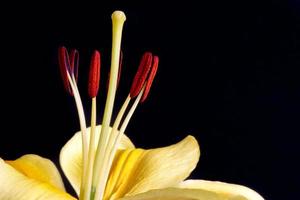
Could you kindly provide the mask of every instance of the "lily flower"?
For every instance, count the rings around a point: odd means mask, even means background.
[[[60,175],[54,164],[49,160],[33,154],[25,155],[13,161],[6,161],[0,158],[0,200],[73,200],[77,199],[82,200],[180,200],[264,200],[256,191],[244,186],[220,182],[201,180],[191,180],[187,179],[198,163],[200,155],[200,149],[197,140],[192,136],[188,136],[176,144],[170,146],[148,150],[135,147],[128,137],[124,134],[127,126],[137,106],[146,100],[158,68],[159,57],[149,52],[145,53],[142,58],[129,93],[112,124],[112,116],[117,88],[120,79],[121,57],[121,38],[123,26],[126,18],[124,13],[116,10],[112,15],[113,28],[111,65],[109,77],[107,95],[101,125],[96,125],[96,98],[98,94],[100,78],[100,53],[96,50],[92,56],[89,76],[88,93],[91,100],[91,126],[87,127],[82,103],[77,85],[77,74],[79,55],[76,50],[71,51],[70,55],[65,47],[59,48],[59,63],[62,77],[66,91],[74,97],[78,112],[81,131],[77,132],[66,144],[62,149],[60,155],[60,164],[63,171],[78,196],[74,197],[66,192]]]

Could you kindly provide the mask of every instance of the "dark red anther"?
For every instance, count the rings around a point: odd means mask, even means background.
[[[61,75],[63,82],[65,88],[68,93],[72,95],[72,91],[69,83],[67,73],[69,70],[70,66],[70,62],[68,53],[65,47],[63,46],[58,49],[58,58],[59,64]]]
[[[95,50],[92,56],[90,66],[89,76],[88,89],[88,93],[91,98],[92,98],[96,97],[98,92],[100,80],[100,60],[100,53],[96,50]]]
[[[158,67],[159,61],[159,60],[158,56],[154,56],[153,58],[153,62],[151,70],[147,80],[145,88],[141,99],[141,103],[143,103],[146,99],[150,91],[151,86],[156,75]]]
[[[75,49],[74,48],[71,52],[70,57],[70,71],[72,75],[73,73],[76,81],[78,80],[78,74],[79,58],[79,54],[77,50]]]
[[[141,90],[144,85],[145,81],[147,80],[148,74],[151,68],[152,64],[152,55],[150,52],[146,52],[143,56],[139,65],[138,70],[135,76],[130,90],[130,94],[131,98],[133,98],[137,96]]]

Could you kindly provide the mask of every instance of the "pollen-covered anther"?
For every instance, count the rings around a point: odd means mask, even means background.
[[[145,101],[149,94],[151,86],[152,86],[152,84],[157,72],[159,62],[159,58],[158,56],[154,56],[153,58],[153,62],[151,70],[147,80],[143,94],[141,98],[141,103],[143,103]]]
[[[148,52],[145,52],[142,58],[136,74],[133,80],[133,82],[130,91],[130,97],[133,98],[137,96],[139,94],[143,87],[148,77],[152,64],[152,53]]]
[[[93,54],[91,59],[89,75],[88,88],[88,93],[91,98],[93,98],[97,96],[99,88],[100,78],[100,71],[101,61],[100,54],[96,49]]]

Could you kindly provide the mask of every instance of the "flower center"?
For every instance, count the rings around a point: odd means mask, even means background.
[[[82,171],[81,186],[79,200],[103,200],[109,174],[119,143],[134,112],[140,102],[144,102],[148,95],[154,78],[156,74],[159,60],[157,56],[153,56],[150,52],[145,53],[142,58],[129,93],[117,115],[113,123],[111,121],[114,103],[115,98],[120,75],[120,71],[122,59],[121,48],[121,41],[123,26],[127,16],[121,11],[115,11],[112,15],[112,23],[113,27],[112,36],[112,46],[111,65],[108,84],[108,88],[101,129],[100,133],[99,141],[95,141],[96,121],[96,98],[98,93],[100,78],[100,54],[97,50],[92,55],[90,67],[88,90],[89,97],[92,99],[91,118],[91,131],[90,140],[87,142],[86,123],[82,103],[76,81],[77,79],[77,74],[79,54],[76,50],[72,50],[69,57],[68,52],[64,46],[59,49],[59,62],[62,79],[66,90],[70,94],[74,96],[79,118],[82,136]],[[134,99],[133,103],[130,102]]]

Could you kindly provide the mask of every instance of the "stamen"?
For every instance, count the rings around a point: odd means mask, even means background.
[[[153,60],[153,64],[147,81],[145,87],[145,91],[144,89],[143,95],[141,99],[141,103],[143,103],[146,99],[150,91],[151,86],[156,75],[157,70],[158,68],[159,60],[158,56],[154,56]]]
[[[94,52],[91,59],[89,77],[88,91],[89,95],[92,99],[91,123],[90,138],[89,147],[88,158],[87,173],[86,171],[85,183],[83,193],[83,199],[90,200],[91,190],[92,181],[93,169],[95,154],[95,138],[96,116],[96,97],[98,92],[100,79],[100,54],[98,51],[94,51]]]
[[[100,54],[98,51],[94,51],[94,52],[91,59],[90,68],[89,76],[88,89],[88,93],[91,98],[96,97],[98,92],[100,79]]]
[[[104,176],[102,180],[107,180],[102,182],[103,187],[104,186],[106,185],[110,169],[119,143],[125,131],[132,116],[138,105],[138,103],[144,101],[147,97],[156,74],[158,68],[159,58],[155,55],[153,59],[153,64],[149,75],[146,82],[141,90],[138,95],[124,120],[119,132],[117,129],[128,105],[131,99],[131,96],[129,95],[123,105],[118,115],[111,132],[111,137],[108,144],[108,148],[106,149],[110,149],[110,152],[106,152],[106,154],[103,162],[106,163],[105,166],[104,172],[105,178]],[[145,73],[145,77],[147,77],[147,73]]]
[[[124,120],[123,123],[120,128],[119,135],[118,137],[122,137],[120,136],[125,132],[125,128],[126,129],[129,122],[140,101],[142,96],[145,89],[145,84],[141,91],[138,95],[129,111],[128,111],[127,115]],[[121,138],[117,139],[120,140],[120,139]]]
[[[139,65],[138,70],[134,78],[130,91],[130,96],[133,98],[137,96],[141,90],[147,78],[149,72],[151,68],[152,60],[152,55],[150,52],[146,52],[143,56]]]
[[[152,67],[149,76],[147,77],[148,72],[141,72],[141,66],[136,74],[140,74],[140,76],[144,76],[140,79],[146,78],[147,80],[146,84],[145,81],[141,80],[141,83],[145,83],[144,84],[142,88],[139,92],[138,96],[133,104],[124,120],[122,125],[120,129],[120,131],[118,131],[118,127],[128,106],[131,99],[131,98],[130,94],[125,101],[119,113],[118,114],[112,129],[110,137],[108,143],[107,147],[108,153],[107,151],[103,160],[104,166],[105,166],[103,170],[104,171],[103,176],[105,177],[100,177],[101,183],[100,187],[104,187],[106,186],[109,173],[118,145],[133,114],[142,98],[146,99],[148,93],[149,93],[151,85],[157,71],[158,65],[158,58],[156,55],[154,58]],[[145,94],[146,86],[148,90],[146,96]]]
[[[84,112],[83,107],[78,88],[77,87],[76,80],[78,76],[78,70],[77,72],[78,67],[79,55],[76,49],[71,52],[71,61],[70,63],[69,55],[65,47],[60,47],[59,50],[58,59],[59,57],[59,63],[61,74],[65,88],[69,94],[74,95],[74,97],[78,113],[79,121],[82,134],[82,166],[83,168],[81,176],[81,180],[80,195],[83,195],[83,191],[85,183],[85,178],[87,167],[88,151],[87,147],[86,130],[86,124]],[[74,75],[74,70],[76,71],[76,75]],[[80,199],[82,199],[81,196]]]
[[[65,47],[63,46],[58,49],[58,58],[60,71],[62,80],[63,80],[63,84],[66,91],[71,95],[72,95],[72,91],[70,87],[70,85],[68,79],[67,72],[69,69],[70,64],[69,60],[69,56],[67,51]]]
[[[83,107],[81,99],[78,88],[77,89],[76,81],[72,75],[72,78],[68,71],[66,71],[67,77],[72,90],[72,94],[74,94],[74,97],[78,113],[79,120],[82,138],[82,171],[81,178],[80,195],[80,199],[82,199],[82,195],[84,195],[84,187],[83,187],[85,184],[85,177],[87,172],[88,156],[88,148],[87,150],[88,145],[86,135],[86,122]]]
[[[91,198],[91,191],[93,170],[93,166],[95,157],[95,140],[96,114],[96,97],[95,97],[93,98],[92,99],[92,105],[91,120],[90,139],[89,146],[88,159],[87,172],[85,177],[85,181],[83,193],[81,197],[83,196],[83,200],[90,200]]]

